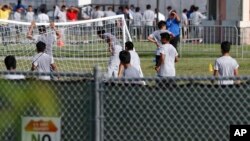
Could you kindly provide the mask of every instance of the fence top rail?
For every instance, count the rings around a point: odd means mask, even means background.
[[[205,76],[186,76],[168,77],[156,77],[156,76],[140,78],[108,78],[104,77],[104,73],[100,71],[99,73],[102,74],[98,76],[99,80],[104,80],[105,82],[120,81],[152,81],[157,80],[162,81],[160,80],[173,81],[211,81],[230,80],[236,80],[234,81],[241,80],[245,81],[249,80],[250,82],[250,76],[246,76],[230,77],[223,77]],[[51,76],[49,75],[64,77],[81,77],[94,79],[95,78],[94,74],[90,73],[71,73],[73,72],[68,73],[62,72],[64,73],[58,72],[40,72],[22,71],[14,71],[16,72],[10,71],[0,71],[0,75],[15,75],[34,76]]]
[[[57,75],[61,77],[92,77],[94,76],[90,73],[75,73],[69,72],[71,73],[62,72],[64,73],[58,72],[39,72],[23,71],[0,71],[0,75],[19,75],[32,76],[36,76],[51,75],[57,76]]]
[[[215,81],[228,80],[232,80],[236,81],[238,80],[242,80],[247,81],[245,80],[250,80],[250,76],[246,76],[232,77],[222,77],[206,76],[180,76],[176,77],[153,77],[137,78],[127,78],[129,79],[123,78],[111,78],[105,81],[149,81],[158,80],[175,81]]]

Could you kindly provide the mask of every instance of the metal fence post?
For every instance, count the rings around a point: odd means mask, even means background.
[[[101,136],[101,130],[100,126],[101,128],[100,113],[100,99],[99,88],[100,70],[98,66],[95,66],[94,69],[94,88],[95,100],[94,98],[95,104],[95,132],[94,141],[101,141],[100,134]]]

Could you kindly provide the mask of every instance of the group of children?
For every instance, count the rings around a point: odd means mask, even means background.
[[[126,42],[125,46],[126,50],[122,51],[122,47],[118,44],[116,44],[117,40],[114,36],[109,33],[102,32],[98,31],[98,35],[108,43],[110,50],[111,54],[108,70],[109,77],[115,77],[134,78],[138,78],[143,77],[141,68],[140,67],[140,60],[138,55],[135,51],[132,42]],[[156,60],[155,68],[158,77],[172,77],[176,76],[175,63],[178,62],[178,55],[177,48],[170,43],[174,35],[166,29],[166,22],[161,20],[158,24],[159,30],[155,31],[148,36],[148,40],[156,45],[156,56],[155,60]],[[236,60],[231,57],[229,53],[230,51],[231,43],[227,41],[221,42],[221,50],[222,56],[216,59],[214,67],[214,76],[227,77],[231,77],[238,76],[238,70],[239,66]],[[234,80],[223,80],[218,82],[219,84],[226,85],[230,84],[234,84]],[[116,53],[111,53],[114,52]]]
[[[108,67],[108,74],[107,72],[109,78],[113,77],[136,78],[142,78],[143,76],[139,56],[135,50],[133,43],[129,41],[125,43],[125,50],[122,50],[122,46],[119,41],[115,36],[110,33],[105,32],[105,30],[98,30],[97,33],[99,37],[105,41],[108,45],[108,49],[111,54]],[[174,35],[166,29],[166,22],[161,20],[158,24],[159,29],[148,36],[148,41],[155,43],[156,47],[156,61],[155,68],[158,77],[172,77],[176,76],[175,63],[178,62],[178,53],[176,48],[170,42]],[[36,25],[33,21],[30,26],[28,31],[27,38],[36,41],[37,55],[33,56],[31,71],[37,70],[39,72],[45,72],[58,71],[54,61],[52,49],[53,45],[57,39],[60,39],[61,35],[59,31],[56,28],[54,23],[50,23],[50,28],[52,32],[46,32],[46,26],[38,26],[39,35],[33,35],[33,30]],[[222,57],[216,59],[214,69],[214,76],[226,76],[230,77],[238,75],[238,68],[239,66],[236,60],[230,57],[229,53],[231,44],[226,41],[221,44]],[[229,80],[227,81],[221,81],[222,84],[233,84],[233,81]],[[44,76],[39,78],[45,80],[49,80],[52,78],[49,76]],[[12,58],[9,60],[13,60],[13,55],[12,57],[7,57],[5,62],[14,62],[16,61],[8,61],[8,58]],[[6,65],[8,70],[15,69],[15,65],[12,67]]]

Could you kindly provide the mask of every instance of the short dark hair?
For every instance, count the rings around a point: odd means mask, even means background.
[[[15,56],[9,55],[7,56],[6,56],[4,60],[5,64],[7,70],[16,69],[16,61]]]
[[[185,13],[189,11],[187,9],[183,9],[183,13]]]
[[[133,50],[134,48],[134,46],[132,42],[131,41],[127,41],[125,44],[126,49],[129,50]]]
[[[40,11],[42,13],[46,13],[47,12],[46,8],[41,8]]]
[[[40,34],[45,33],[46,33],[46,29],[45,25],[40,25],[39,27],[38,25],[38,30]]]
[[[111,7],[108,7],[108,10],[113,10],[113,7],[109,6]]]
[[[168,5],[167,10],[172,10],[172,8],[173,7],[169,6]]]
[[[194,9],[194,11],[198,11],[199,9],[199,7],[197,5]]]
[[[158,13],[159,11],[156,7],[155,9],[155,13]]]
[[[190,11],[194,11],[194,10],[196,6],[195,5],[191,5],[190,7]]]
[[[98,5],[94,8],[97,10],[101,9],[100,8],[100,6]]]
[[[129,10],[129,6],[126,6],[123,8]]]
[[[140,7],[136,7],[135,10],[137,12],[141,11],[140,10]]]
[[[61,8],[66,8],[66,5],[62,5]]]
[[[223,53],[229,53],[231,47],[231,43],[227,41],[225,41],[221,43],[221,49]]]
[[[124,50],[119,53],[119,58],[122,64],[129,64],[130,62],[131,57],[129,52]]]
[[[161,38],[166,38],[169,42],[170,38],[170,34],[166,32],[160,34]]]
[[[147,6],[146,4],[146,9],[151,9],[151,5],[149,3]]]
[[[9,8],[8,5],[4,5],[3,4],[2,9],[5,8],[3,9],[8,9]]]
[[[174,16],[175,14],[173,13],[176,13],[176,10],[172,10],[172,13],[171,11],[170,16]]]
[[[99,35],[106,33],[105,32],[105,30],[98,30],[97,33]]]
[[[157,25],[160,30],[163,26],[166,26],[166,22],[164,21],[159,21]]]
[[[46,44],[44,42],[40,41],[36,43],[37,52],[40,52],[38,53],[43,52],[44,52],[46,48]]]

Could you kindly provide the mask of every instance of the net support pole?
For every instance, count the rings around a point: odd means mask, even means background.
[[[126,22],[124,15],[122,15],[122,19],[123,23],[122,25],[122,29],[123,33],[122,31],[123,37],[123,48],[125,51],[126,34],[126,33],[130,33],[129,32]],[[126,35],[128,36],[128,40],[131,41],[132,41],[132,39],[130,35],[131,34]]]
[[[125,31],[126,29],[125,30],[126,24],[126,22],[124,16],[122,18],[123,23],[122,26],[123,42],[123,46],[122,47],[124,51],[125,49],[126,35]]]

